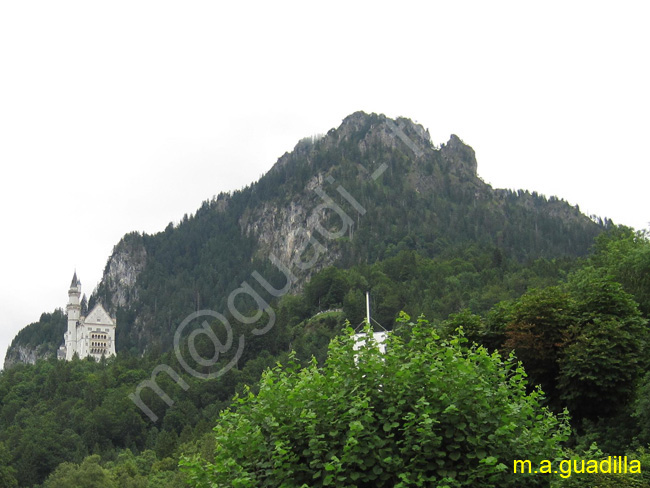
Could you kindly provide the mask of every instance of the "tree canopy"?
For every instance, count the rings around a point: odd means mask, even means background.
[[[399,321],[400,326],[389,338],[385,354],[368,338],[360,350],[354,351],[353,329],[332,341],[325,366],[320,370],[315,361],[302,369],[296,362],[269,370],[263,375],[258,395],[251,393],[235,401],[234,407],[222,413],[215,428],[216,450],[212,458],[186,457],[181,463],[191,485],[197,488],[221,486],[236,487],[402,487],[521,486],[521,476],[513,477],[510,468],[513,459],[553,459],[560,454],[560,444],[568,434],[567,422],[541,406],[543,395],[540,391],[527,392],[525,372],[513,357],[504,358],[481,347],[467,345],[462,333],[445,342],[437,336],[434,328],[422,317],[414,323],[404,314]],[[541,486],[549,481],[539,477],[526,480],[527,486]]]

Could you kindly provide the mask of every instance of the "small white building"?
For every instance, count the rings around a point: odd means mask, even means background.
[[[373,338],[381,354],[385,354],[386,350],[386,344],[385,344],[388,333],[387,331],[382,331],[378,332],[373,332]],[[355,342],[353,346],[353,350],[356,351],[358,350],[366,344],[368,340],[368,335],[365,333],[358,333],[353,336]]]
[[[381,354],[385,354],[386,350],[386,345],[385,343],[389,332],[377,322],[373,321],[383,329],[383,331],[377,332],[373,332],[373,338]],[[354,334],[353,338],[354,340],[353,350],[356,351],[365,345],[368,341],[368,334],[364,332]],[[366,291],[366,318],[365,325],[371,325],[372,321],[370,313],[370,293]],[[355,363],[356,361],[357,355],[355,355]],[[363,323],[356,328],[358,329]]]
[[[81,284],[75,272],[68,293],[69,298],[67,308],[68,327],[64,335],[64,344],[60,347],[57,355],[59,359],[71,360],[75,353],[81,358],[91,356],[98,360],[103,356],[108,357],[116,354],[115,345],[115,339],[116,319],[110,316],[100,303],[96,304],[91,311],[86,313],[85,300],[80,301],[81,291]]]

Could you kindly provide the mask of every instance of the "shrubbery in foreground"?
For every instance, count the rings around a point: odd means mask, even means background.
[[[462,333],[443,342],[424,318],[413,323],[403,314],[395,333],[390,334],[385,355],[370,340],[358,351],[353,351],[352,329],[345,336],[332,341],[326,363],[320,370],[315,362],[302,369],[295,363],[268,371],[261,380],[259,393],[236,400],[233,408],[222,413],[215,429],[217,447],[214,458],[208,460],[197,457],[183,459],[180,464],[194,487],[372,487],[472,487],[547,486],[550,481],[546,476],[512,475],[513,459],[554,460],[562,456],[560,444],[568,434],[567,420],[558,418],[541,406],[541,391],[526,392],[525,372],[513,357],[505,359],[480,347],[468,347]]]

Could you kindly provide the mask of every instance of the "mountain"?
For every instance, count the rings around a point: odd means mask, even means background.
[[[357,112],[345,118],[340,126],[321,137],[309,137],[299,141],[292,152],[282,155],[266,175],[246,188],[207,199],[193,215],[186,215],[178,225],[170,224],[158,234],[128,233],[113,249],[96,292],[89,299],[88,307],[100,300],[111,315],[117,316],[117,349],[135,354],[163,352],[172,349],[175,329],[193,310],[210,309],[241,318],[266,305],[282,295],[301,292],[312,277],[333,265],[343,269],[383,262],[408,251],[431,260],[474,246],[489,249],[501,258],[521,263],[586,254],[595,236],[604,229],[561,199],[545,197],[534,192],[493,189],[478,176],[474,150],[453,134],[446,144],[436,147],[423,127],[405,118],[390,119],[382,115]],[[53,353],[60,343],[54,312],[16,336],[7,353],[5,369],[18,362],[32,362]],[[233,290],[248,289],[234,297]]]

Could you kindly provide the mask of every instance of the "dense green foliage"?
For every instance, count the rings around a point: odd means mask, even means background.
[[[40,481],[62,461],[81,463],[86,455],[100,454],[106,462],[112,460],[121,449],[130,449],[136,453],[149,449],[163,456],[176,455],[181,435],[185,441],[209,429],[217,413],[243,384],[254,385],[263,369],[286,357],[292,348],[305,363],[314,355],[322,365],[330,339],[340,332],[345,316],[360,322],[363,312],[363,290],[371,289],[377,318],[390,328],[399,310],[438,309],[438,317],[464,303],[481,304],[477,310],[485,310],[493,303],[501,299],[518,296],[528,286],[552,283],[564,276],[571,262],[540,260],[525,266],[506,258],[494,263],[494,250],[471,248],[460,250],[457,257],[450,249],[446,257],[429,259],[409,250],[371,266],[365,265],[348,270],[328,268],[316,275],[300,295],[282,297],[277,306],[277,323],[268,335],[249,338],[238,369],[217,380],[204,382],[185,375],[192,388],[185,392],[165,374],[160,377],[160,385],[176,401],[171,408],[148,389],[143,392],[143,399],[162,420],[153,426],[127,397],[139,382],[150,377],[151,371],[159,364],[170,364],[176,371],[183,372],[172,354],[159,355],[153,354],[137,359],[125,353],[100,365],[90,361],[56,362],[39,362],[36,366],[20,365],[0,373],[0,441],[6,440],[22,487]],[[163,452],[161,436],[171,440],[172,447]],[[433,280],[443,284],[433,289],[424,286]],[[454,278],[462,274],[464,288]],[[66,318],[59,312],[62,327]]]
[[[616,282],[601,269],[586,267],[572,274],[565,284],[531,291],[501,309],[500,325],[505,332],[504,348],[516,352],[534,383],[540,384],[550,396],[554,405],[569,406],[574,419],[610,417],[620,412],[631,400],[640,377],[648,365],[647,356],[650,336],[647,321],[643,318],[631,296]]]
[[[370,338],[356,353],[351,329],[332,342],[326,364],[320,369],[315,361],[303,369],[293,362],[287,368],[277,367],[263,375],[258,395],[250,394],[235,402],[235,409],[223,412],[216,425],[216,458],[204,460],[199,457],[181,462],[192,486],[203,488],[216,487],[399,487],[521,486],[522,479],[509,471],[513,459],[554,459],[561,454],[560,444],[568,432],[568,427],[540,406],[541,392],[526,393],[525,373],[512,357],[505,360],[481,347],[466,347],[462,336],[443,342],[423,317],[413,324],[405,314],[395,334],[391,335],[384,355]],[[546,479],[526,479],[527,486],[543,485]]]
[[[146,447],[145,424],[134,405],[126,396],[130,388],[129,384],[140,374],[131,362],[130,368],[125,367],[127,363],[106,365],[87,361],[59,362],[54,360],[49,362],[40,362],[35,366],[18,366],[3,372],[0,378],[0,396],[2,400],[0,414],[0,441],[11,447],[12,462],[20,486],[30,486],[41,481],[63,461],[80,461],[89,453],[133,446]]]
[[[0,442],[0,486],[7,488],[14,488],[18,486],[17,481],[15,476],[16,470],[11,465],[11,459],[10,454],[4,444],[5,443]]]
[[[470,324],[468,333],[475,341],[508,351],[514,350],[526,368],[532,383],[541,385],[548,396],[550,406],[556,411],[569,407],[575,432],[573,440],[585,448],[594,440],[609,452],[620,452],[636,445],[646,445],[650,440],[644,419],[648,419],[648,352],[650,336],[647,314],[641,313],[639,305],[645,297],[645,289],[620,284],[611,272],[612,252],[623,262],[631,262],[631,256],[644,256],[649,260],[650,241],[642,234],[623,229],[617,229],[598,240],[594,255],[559,285],[530,290],[518,299],[497,304],[492,311],[482,317],[466,311],[452,316],[441,325],[447,332],[460,325]],[[636,272],[627,269],[626,276],[635,276]]]
[[[165,458],[161,461],[157,459],[156,453],[152,451],[146,451],[136,458],[130,451],[126,450],[118,455],[116,460],[106,463],[102,467],[100,455],[87,456],[80,464],[68,462],[60,464],[43,485],[43,488],[146,488],[150,487],[163,488],[176,488],[184,485],[184,476],[175,470],[175,462],[169,458]]]
[[[634,232],[631,228],[621,227],[615,227],[609,232],[597,237],[593,256],[589,259],[593,266],[604,270],[623,286],[626,291],[631,294],[639,305],[640,310],[644,313],[646,317],[650,316],[650,246],[648,246],[648,233],[642,232]]]
[[[195,214],[155,235],[129,233],[115,249],[128,257],[147,256],[136,283],[110,312],[117,315],[117,357],[104,362],[39,360],[36,365],[18,365],[0,372],[0,486],[100,486],[126,488],[187,486],[186,477],[217,476],[211,468],[202,473],[198,466],[218,465],[212,428],[235,394],[245,399],[219,421],[216,432],[242,439],[233,422],[245,408],[284,415],[287,421],[274,427],[287,433],[298,425],[320,427],[314,418],[299,416],[300,401],[317,403],[316,393],[300,382],[333,377],[344,390],[344,378],[332,365],[344,363],[346,339],[335,342],[330,366],[326,361],[330,341],[341,334],[346,318],[355,327],[364,320],[364,292],[371,291],[373,318],[390,330],[402,310],[414,316],[424,313],[431,321],[420,336],[394,334],[393,353],[408,365],[420,360],[404,346],[413,340],[446,376],[417,374],[376,357],[353,368],[348,351],[346,371],[358,388],[346,398],[319,382],[337,408],[351,407],[333,416],[336,436],[314,431],[312,454],[322,453],[327,439],[343,452],[322,460],[321,482],[330,474],[335,483],[347,454],[379,466],[410,473],[405,450],[396,456],[360,455],[365,442],[395,442],[390,449],[413,449],[412,459],[435,455],[434,442],[447,449],[456,441],[463,456],[436,466],[447,472],[450,487],[484,474],[502,476],[493,469],[504,462],[506,450],[523,453],[517,432],[494,442],[462,432],[463,441],[434,429],[438,420],[448,422],[466,407],[469,392],[490,411],[484,395],[493,390],[498,409],[539,434],[530,438],[535,448],[556,450],[553,438],[544,439],[523,411],[514,412],[503,402],[534,409],[546,405],[556,416],[569,407],[572,431],[564,456],[585,455],[595,441],[604,454],[636,453],[646,460],[642,447],[650,443],[650,376],[647,371],[647,321],[650,308],[650,243],[644,234],[591,221],[563,201],[527,192],[493,190],[473,172],[473,150],[461,143],[435,148],[423,140],[423,155],[415,159],[410,149],[382,134],[383,115],[355,116],[320,140],[304,140],[253,186],[206,201]],[[257,272],[279,289],[285,278],[269,260],[270,247],[251,229],[263,227],[263,220],[291,207],[306,217],[321,202],[310,189],[316,180],[354,219],[353,233],[327,242],[327,256],[282,297],[268,300],[277,318],[269,333],[257,335],[226,312],[228,294]],[[197,309],[210,309],[225,313],[246,342],[236,366],[220,377],[203,381],[186,373],[173,350],[173,336],[182,320]],[[399,401],[397,389],[385,398],[358,374],[366,367],[376,386],[379,369],[390,367],[423,391],[457,386],[427,405],[409,396],[409,407],[427,413],[431,429],[418,431],[405,410],[390,423],[373,422]],[[65,330],[65,315],[59,309],[22,330],[12,346],[40,347],[45,356],[55,353]],[[154,423],[127,396],[161,364],[180,374],[188,389],[163,372],[156,380],[173,404],[144,388],[141,399],[158,418]],[[100,300],[110,308],[116,283],[104,280],[88,305]],[[608,486],[608,477],[572,477],[573,486]],[[215,345],[201,336],[194,345],[201,358],[214,357]],[[281,442],[272,451],[280,471],[293,452]],[[203,375],[219,369],[233,357],[224,354],[215,365],[191,364]],[[367,210],[361,216],[337,191],[339,184]],[[484,463],[466,454],[479,443],[486,441]],[[196,460],[191,470],[183,474],[177,467],[181,455]],[[528,385],[515,361],[500,359],[514,352],[526,369]],[[293,395],[296,404],[256,404]],[[278,363],[289,364],[292,350],[295,365],[260,376]],[[643,486],[637,478],[621,478],[619,486]],[[387,170],[376,181],[368,176],[385,162]],[[371,469],[367,483],[387,482]],[[383,407],[361,413],[365,400]],[[460,326],[469,344],[452,339]],[[500,478],[483,486],[506,486],[509,481]],[[411,436],[414,442],[397,445],[399,435]],[[323,225],[341,225],[332,214]],[[410,121],[403,130],[415,138]],[[254,444],[230,447],[255,449]]]
[[[56,361],[40,361],[35,365],[19,365],[0,373],[0,479],[13,477],[22,488],[42,483],[60,463],[68,462],[59,477],[68,478],[77,472],[74,462],[95,471],[95,458],[84,465],[84,459],[91,455],[100,455],[103,464],[110,462],[116,466],[112,471],[120,487],[141,486],[150,477],[175,479],[178,450],[182,444],[194,440],[210,429],[219,410],[228,405],[239,384],[256,382],[262,370],[273,363],[261,357],[225,378],[208,382],[187,376],[186,380],[192,384],[186,393],[171,379],[164,375],[157,380],[160,387],[174,398],[175,403],[170,407],[150,390],[143,392],[143,398],[162,419],[156,424],[150,422],[129,398],[138,383],[150,377],[152,369],[159,363],[169,364],[181,371],[173,356],[135,358],[124,354],[99,363],[90,360]],[[12,486],[6,480],[2,486]],[[130,485],[141,478],[140,484]],[[171,471],[167,476],[162,471]]]
[[[183,374],[174,354],[153,353],[138,357],[123,353],[103,363],[77,360],[70,362],[42,361],[34,365],[19,365],[0,373],[0,476],[5,486],[29,487],[42,482],[75,485],[69,480],[92,478],[117,487],[184,486],[183,475],[176,468],[180,453],[199,453],[203,460],[213,459],[214,440],[209,432],[221,410],[229,405],[234,394],[244,395],[246,384],[256,393],[261,372],[279,362],[287,365],[289,350],[296,350],[296,360],[310,371],[317,371],[309,360],[314,355],[323,366],[330,340],[340,334],[346,316],[360,322],[363,315],[362,289],[372,289],[374,315],[391,328],[398,310],[437,309],[432,326],[445,338],[460,325],[469,339],[492,350],[515,351],[529,373],[529,394],[534,383],[543,385],[547,399],[537,399],[557,412],[569,405],[574,432],[569,443],[577,453],[596,441],[606,453],[621,454],[650,443],[650,378],[645,378],[645,315],[640,315],[632,296],[612,277],[605,254],[620,240],[630,239],[629,233],[617,231],[600,239],[593,256],[582,262],[541,259],[525,264],[496,253],[494,249],[467,246],[432,259],[408,250],[376,263],[347,269],[327,268],[314,276],[300,295],[287,295],[274,304],[278,321],[270,333],[251,339],[238,367],[217,379],[206,381],[183,375],[190,386],[186,392],[166,374],[159,375],[158,384],[175,401],[171,407],[149,389],[141,397],[160,419],[154,424],[126,397],[159,364],[166,364]],[[643,254],[650,242],[635,234],[635,245],[625,252]],[[447,316],[464,305],[472,307]],[[594,480],[586,477],[585,487]]]

